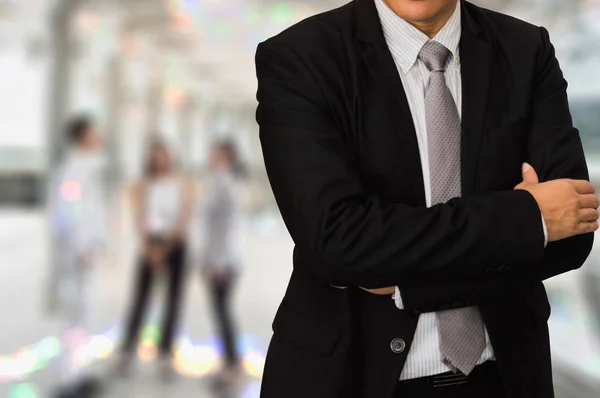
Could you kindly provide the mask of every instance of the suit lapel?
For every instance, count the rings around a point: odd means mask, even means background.
[[[373,0],[355,0],[355,21],[363,59],[368,68],[370,75],[376,86],[377,90],[381,96],[393,127],[396,131],[398,136],[401,150],[400,154],[405,165],[412,201],[417,204],[425,205],[425,195],[423,177],[416,132],[406,95],[397,69],[384,37],[376,7]]]
[[[400,141],[401,155],[406,166],[406,173],[409,177],[410,191],[415,203],[425,205],[425,195],[422,169],[416,132],[408,102],[398,71],[389,50],[385,47],[367,44],[363,49],[363,58],[382,98],[391,121]]]
[[[384,38],[376,8],[373,0],[356,0],[355,19],[364,60],[383,100],[387,111],[400,140],[410,186],[415,203],[425,204],[425,193],[417,137],[406,95],[395,64]],[[472,195],[475,191],[476,173],[485,118],[488,102],[492,48],[484,39],[481,28],[470,13],[467,2],[461,0],[462,14],[462,32],[460,46],[462,85],[462,180],[463,196]]]
[[[483,40],[478,34],[482,32],[463,4],[462,20],[462,33],[460,45],[462,88],[463,97],[462,106],[462,195],[467,196],[475,192],[476,173],[485,117],[487,108],[490,83],[491,53],[491,45]]]

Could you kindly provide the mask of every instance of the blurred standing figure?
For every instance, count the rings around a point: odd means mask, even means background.
[[[85,363],[86,359],[82,350],[86,337],[86,322],[89,315],[89,302],[92,294],[91,289],[95,262],[104,245],[106,234],[106,227],[104,205],[105,200],[102,181],[101,140],[91,119],[85,116],[77,116],[69,124],[67,130],[68,137],[72,147],[52,178],[50,192],[51,230],[58,253],[52,289],[58,304],[57,309],[63,324],[62,338],[63,352],[60,358],[58,371],[60,386],[56,396],[61,398],[78,397],[90,397],[96,395],[99,389],[99,382],[86,374]]]
[[[122,349],[124,353],[121,364],[122,370],[127,370],[138,341],[142,318],[146,311],[152,283],[157,277],[168,278],[168,285],[159,352],[166,377],[172,374],[172,348],[177,326],[184,280],[189,221],[193,205],[193,190],[189,181],[175,169],[167,146],[162,141],[155,141],[150,144],[146,166],[145,175],[135,188],[134,193],[135,199],[136,221],[141,239],[141,257],[137,271],[135,291],[128,319],[126,323],[125,338]]]
[[[213,311],[222,343],[224,348],[225,366],[216,381],[218,385],[229,384],[235,381],[240,369],[240,359],[236,347],[236,332],[230,309],[230,300],[240,266],[239,240],[237,238],[237,230],[239,218],[238,199],[238,193],[236,189],[236,179],[244,173],[234,143],[230,141],[223,141],[213,145],[210,156],[210,170],[211,174],[206,196],[204,220],[205,220],[205,237],[202,254],[202,274],[209,287],[212,301]]]

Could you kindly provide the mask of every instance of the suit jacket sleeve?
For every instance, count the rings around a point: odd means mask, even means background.
[[[563,178],[590,180],[578,130],[573,125],[567,98],[567,83],[563,77],[546,29],[541,28],[541,46],[538,56],[537,82],[533,102],[533,113],[528,148],[528,154],[532,165],[538,172],[541,181],[546,181]],[[588,256],[593,244],[594,234],[590,233],[563,240],[549,243],[542,259],[535,267],[534,277],[539,280],[544,280],[565,272],[581,267]]]
[[[569,109],[566,90],[567,84],[563,77],[546,29],[540,28],[541,44],[537,57],[530,129],[528,144],[528,160],[538,173],[541,182],[563,178],[590,180],[578,130],[574,128]],[[594,234],[591,233],[547,244],[543,258],[523,274],[523,269],[504,273],[491,273],[484,276],[472,278],[457,278],[453,280],[430,280],[422,283],[400,286],[405,309],[421,312],[436,311],[448,306],[455,307],[467,306],[500,297],[509,289],[513,289],[519,284],[535,281],[541,281],[580,267],[591,251]]]
[[[430,208],[409,206],[402,203],[384,203],[376,196],[366,191],[359,177],[356,159],[345,140],[348,132],[340,131],[332,120],[322,88],[316,82],[312,68],[317,62],[300,55],[289,46],[277,46],[272,42],[260,44],[256,57],[259,105],[257,111],[261,144],[268,176],[282,216],[302,258],[295,266],[328,284],[374,288],[396,285],[401,281],[426,275],[479,275],[485,272],[484,265],[498,267],[505,263],[528,264],[537,262],[543,254],[543,233],[536,201],[527,191],[497,192],[482,196],[456,199]]]

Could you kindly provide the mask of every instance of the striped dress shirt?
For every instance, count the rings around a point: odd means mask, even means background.
[[[422,46],[430,39],[426,35],[394,13],[383,0],[375,0],[385,38],[398,70],[408,101],[417,136],[424,183],[427,206],[431,206],[431,196],[425,106],[425,93],[430,74],[424,63],[417,59]],[[440,352],[435,312],[420,315],[413,342],[399,380],[404,380],[435,375],[449,371],[448,367],[443,364]],[[461,15],[460,2],[457,2],[456,9],[448,22],[433,39],[443,45],[451,51],[445,74],[447,84],[456,103],[459,114],[462,115],[462,88],[459,49],[461,33]],[[495,357],[486,329],[486,347],[478,363],[480,364]],[[398,308],[403,309],[400,292],[396,289],[395,299]]]

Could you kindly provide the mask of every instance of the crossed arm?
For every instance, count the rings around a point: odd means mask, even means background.
[[[538,55],[538,66],[536,87],[533,100],[532,117],[528,140],[528,161],[539,174],[540,182],[566,178],[580,180],[590,180],[578,130],[574,128],[569,109],[566,90],[567,84],[562,75],[546,30],[541,28],[543,47]],[[440,280],[399,286],[405,308],[419,312],[435,311],[446,303],[476,303],[498,297],[505,291],[519,284],[534,281],[541,281],[581,267],[588,255],[593,244],[594,235],[589,233],[549,243],[545,249],[543,257],[536,262],[532,269],[515,269],[505,272],[492,272],[480,278],[456,278],[452,280]]]
[[[539,209],[535,199],[526,191],[505,191],[467,198],[459,198],[428,208],[414,208],[401,203],[385,204],[367,192],[359,178],[353,159],[329,115],[326,102],[307,65],[289,48],[276,48],[260,45],[256,59],[259,82],[257,120],[260,126],[260,138],[270,182],[287,227],[306,261],[301,262],[306,272],[325,283],[337,286],[361,286],[374,289],[399,285],[407,309],[418,311],[432,310],[448,300],[474,303],[500,293],[513,282],[530,278],[541,280],[580,266],[591,248],[592,236],[586,235],[551,244],[545,249]],[[540,173],[542,180],[568,177],[586,179],[588,175],[578,133],[572,126],[566,96],[566,86],[544,30],[545,48],[539,53],[539,69],[528,149],[529,161]],[[512,272],[502,272],[506,264],[514,265]]]

